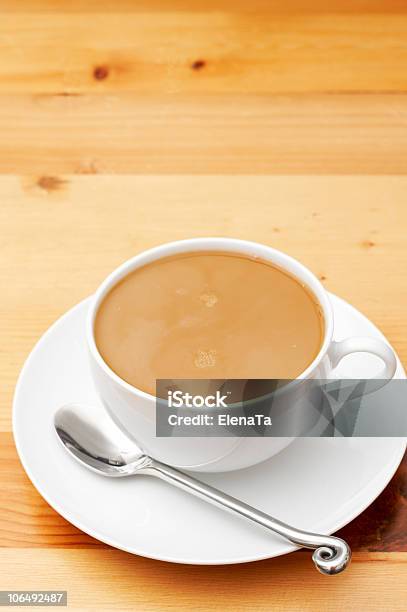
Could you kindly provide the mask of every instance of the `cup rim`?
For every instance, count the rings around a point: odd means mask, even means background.
[[[323,312],[324,322],[324,338],[319,351],[315,358],[295,380],[297,381],[308,378],[321,362],[327,352],[333,336],[333,310],[326,291],[316,276],[304,265],[294,258],[279,250],[264,244],[252,241],[223,237],[201,237],[168,242],[145,250],[124,262],[110,273],[99,286],[92,297],[92,301],[87,313],[86,324],[86,340],[91,355],[99,366],[111,380],[138,398],[156,401],[156,396],[140,389],[127,382],[114,372],[104,360],[97,347],[94,335],[94,322],[100,303],[113,286],[134,270],[151,262],[177,253],[214,250],[219,251],[228,251],[244,255],[255,255],[272,263],[291,274],[294,278],[307,286],[316,299]]]

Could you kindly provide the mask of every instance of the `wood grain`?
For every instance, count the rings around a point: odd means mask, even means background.
[[[75,173],[130,174],[402,174],[407,171],[407,94],[377,95],[340,95],[246,96],[241,99],[220,95],[209,95],[201,97],[175,95],[161,98],[122,93],[118,95],[93,96],[39,95],[4,95],[0,97],[0,173],[45,174]]]
[[[191,609],[200,611],[225,610],[300,610],[305,612],[318,610],[331,611],[355,609],[355,601],[366,612],[403,611],[405,602],[402,597],[397,599],[394,594],[400,591],[400,582],[406,576],[407,558],[406,553],[359,553],[354,556],[352,570],[332,579],[314,572],[308,552],[292,554],[282,558],[236,566],[200,567],[167,564],[136,557],[114,550],[40,550],[7,549],[0,555],[0,589],[9,588],[7,578],[11,565],[19,571],[13,579],[13,589],[67,589],[70,609],[124,610],[149,611]],[[372,586],[384,585],[379,598],[373,596]]]
[[[361,15],[376,13],[386,14],[390,13],[405,14],[407,10],[405,0],[332,0],[328,2],[324,0],[292,0],[283,3],[279,0],[226,0],[165,0],[111,0],[81,0],[61,0],[57,3],[53,0],[0,0],[0,12],[11,13],[72,13],[102,13],[111,12],[121,14],[125,13],[152,12],[197,12],[203,14],[210,12],[253,13],[261,11],[267,14],[312,14],[316,13],[331,14],[343,14],[356,13]]]
[[[0,431],[10,431],[10,408],[15,380],[24,360],[36,341],[51,323],[77,302],[91,294],[105,276],[121,262],[148,247],[171,240],[202,235],[223,235],[260,241],[285,251],[301,260],[317,274],[329,290],[340,295],[358,307],[378,325],[393,344],[403,361],[407,363],[407,271],[405,252],[407,177],[365,177],[179,176],[82,176],[34,175],[23,177],[1,177],[0,182],[0,224],[3,229],[0,264],[1,315],[0,332],[0,349],[3,355],[0,365]]]
[[[234,0],[59,0],[0,0],[0,489],[0,589],[68,589],[69,608],[80,610],[209,610],[398,611],[406,607],[407,547],[406,457],[389,486],[369,509],[340,532],[356,551],[349,571],[333,579],[316,574],[307,551],[282,558],[231,567],[199,567],[164,564],[113,550],[79,531],[54,512],[33,488],[19,463],[10,431],[13,388],[22,364],[35,342],[54,320],[91,292],[114,266],[143,249],[173,239],[204,235],[233,236],[265,242],[299,258],[319,276],[327,288],[353,303],[379,326],[407,364],[407,281],[406,248],[407,208],[407,6],[405,0]]]
[[[0,23],[0,92],[108,92],[129,91],[165,94],[173,92],[220,93],[280,93],[334,91],[406,91],[407,77],[404,67],[407,59],[407,21],[396,14],[336,14],[335,20],[328,14],[290,14],[244,13],[224,11],[207,12],[204,20],[201,13],[161,11],[126,13],[126,19],[114,18],[111,13],[3,13]]]

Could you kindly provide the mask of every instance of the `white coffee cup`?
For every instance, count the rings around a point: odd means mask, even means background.
[[[384,367],[378,379],[378,386],[392,378],[396,369],[396,358],[390,347],[383,341],[367,337],[351,337],[338,342],[333,341],[334,320],[332,307],[327,293],[315,275],[293,258],[275,249],[258,243],[228,238],[198,238],[168,243],[143,252],[123,264],[109,275],[94,294],[87,317],[86,332],[92,373],[95,385],[105,407],[116,423],[139,444],[143,451],[157,459],[175,466],[195,471],[219,472],[239,469],[253,465],[276,454],[291,442],[293,438],[258,438],[254,437],[240,438],[231,437],[177,438],[155,437],[156,398],[124,381],[110,369],[101,356],[95,343],[94,330],[95,316],[102,301],[111,288],[135,269],[156,260],[179,253],[197,251],[228,251],[254,256],[267,260],[288,272],[311,290],[318,301],[323,313],[325,328],[323,343],[317,356],[298,378],[335,378],[335,368],[347,354],[362,352],[373,354],[383,361]]]

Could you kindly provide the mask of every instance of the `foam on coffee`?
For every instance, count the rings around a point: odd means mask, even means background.
[[[133,271],[112,288],[102,301],[95,319],[95,339],[100,354],[113,371],[130,384],[154,395],[156,378],[193,379],[242,379],[295,378],[306,369],[319,352],[323,339],[324,326],[321,308],[310,290],[289,274],[265,260],[236,253],[210,251],[183,253],[154,261]]]

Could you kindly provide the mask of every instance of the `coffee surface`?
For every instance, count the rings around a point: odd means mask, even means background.
[[[155,382],[157,378],[199,379],[264,378],[295,378],[313,361],[320,349],[323,338],[323,319],[319,305],[311,292],[290,275],[265,261],[244,255],[222,252],[198,252],[181,254],[158,260],[135,270],[114,286],[101,303],[95,319],[95,338],[100,354],[113,371],[130,384],[148,393],[155,394]]]

